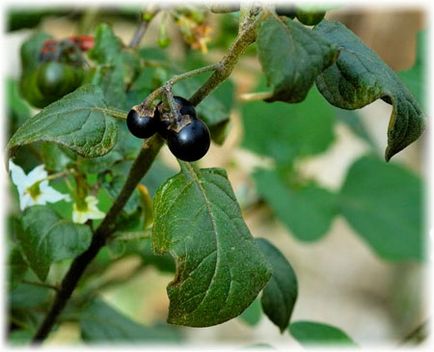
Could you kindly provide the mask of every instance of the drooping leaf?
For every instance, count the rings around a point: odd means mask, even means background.
[[[18,86],[18,82],[12,78],[8,78],[6,87],[7,95],[8,123],[8,137],[25,121],[30,118],[31,114],[29,106],[21,96]]]
[[[385,154],[386,161],[417,139],[422,133],[424,126],[423,114],[419,105],[411,93],[402,83],[396,74],[370,49],[354,34],[342,24],[324,20],[313,30],[338,46],[340,50],[340,56],[335,63],[318,76],[316,83],[321,93],[331,104],[346,109],[357,109],[369,104],[380,98],[393,105],[393,109],[388,128],[388,144]]]
[[[40,279],[44,281],[48,273],[50,265],[53,262],[75,257],[84,251],[89,246],[91,238],[91,232],[88,226],[76,224],[70,222],[63,219],[47,206],[33,206],[25,210],[22,219],[23,231],[17,232],[18,241],[25,256],[30,266]]]
[[[402,167],[392,164],[386,164],[377,158],[369,156],[364,156],[358,160],[350,167],[338,198],[340,211],[348,222],[378,255],[387,260],[422,260],[424,256],[423,204],[423,188],[420,178]]]
[[[269,279],[271,274],[269,264],[257,246],[242,218],[240,209],[224,170],[220,169],[206,169],[198,170],[188,163],[182,163],[182,172],[169,180],[158,190],[154,200],[154,223],[152,236],[154,252],[162,254],[169,252],[176,259],[177,275],[167,288],[170,301],[168,323],[200,327],[215,325],[236,317],[249,306]]]
[[[413,65],[410,69],[403,71],[398,72],[398,76],[403,80],[406,85],[417,99],[420,104],[425,108],[427,107],[425,93],[427,89],[427,81],[426,77],[427,65],[426,61],[427,53],[426,47],[427,39],[427,31],[420,31],[417,35],[416,59]]]
[[[302,103],[293,105],[279,102],[268,104],[261,102],[251,102],[243,105],[242,112],[244,135],[243,146],[256,153],[274,158],[280,164],[290,164],[297,158],[320,153],[326,150],[334,140],[334,122],[335,114],[332,108],[322,98],[316,89],[312,89],[307,98]]]
[[[336,214],[336,196],[329,191],[313,183],[302,185],[293,184],[285,180],[284,175],[274,170],[259,169],[253,175],[258,192],[270,206],[276,215],[288,228],[294,236],[303,241],[314,241],[320,239],[327,231]]]
[[[333,326],[326,324],[308,321],[299,321],[292,323],[289,327],[289,332],[298,342],[307,347],[314,345],[321,345],[326,346],[341,345],[354,346],[356,345],[352,339],[343,331]]]
[[[239,318],[249,326],[256,326],[259,322],[261,320],[262,314],[261,306],[260,302],[258,298],[256,298],[252,303],[239,317]]]
[[[181,338],[180,332],[173,328],[165,326],[145,326],[134,321],[101,300],[95,300],[86,306],[84,310],[80,312],[80,326],[81,336],[86,343],[126,343],[130,344],[139,343],[173,343],[178,342]]]
[[[303,101],[318,75],[335,61],[338,54],[336,47],[308,28],[297,22],[285,17],[271,15],[259,23],[257,30],[257,49],[259,58],[268,83],[273,89],[273,96],[266,101],[283,101],[294,103]]]
[[[271,279],[263,290],[261,301],[262,307],[264,312],[273,323],[283,332],[288,326],[296,301],[298,293],[298,285],[295,273],[290,264],[283,254],[272,244],[266,239],[261,238],[256,240],[262,251],[265,255],[267,259],[272,265],[273,271]]]
[[[25,122],[11,138],[7,146],[11,152],[17,147],[31,143],[44,141],[56,143],[69,148],[81,156],[89,158],[101,156],[109,152],[116,143],[117,135],[117,130],[115,122],[111,115],[116,114],[106,105],[101,88],[90,85],[84,85],[61,99],[49,105],[39,113]]]

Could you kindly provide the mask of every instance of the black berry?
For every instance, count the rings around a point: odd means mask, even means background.
[[[167,139],[167,143],[170,150],[174,156],[181,160],[190,162],[198,160],[206,154],[210,145],[210,133],[205,123],[199,119],[193,119],[190,123],[182,128],[178,133],[174,131],[169,131]]]
[[[129,130],[135,137],[144,139],[150,137],[157,132],[158,124],[158,119],[154,117],[144,115],[140,115],[138,111],[134,108],[129,111],[127,118],[127,126]]]
[[[276,6],[275,11],[278,16],[285,16],[291,19],[294,19],[296,15],[296,10],[294,6]]]

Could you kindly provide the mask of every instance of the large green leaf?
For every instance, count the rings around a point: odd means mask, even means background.
[[[261,238],[256,241],[272,266],[273,270],[271,279],[263,290],[261,301],[262,307],[264,312],[274,324],[278,326],[282,332],[287,328],[297,299],[298,291],[298,285],[295,273],[290,264],[283,254],[272,244],[266,239]]]
[[[313,182],[302,185],[295,184],[291,182],[291,178],[285,179],[286,174],[273,170],[258,169],[253,175],[258,192],[272,208],[275,214],[289,229],[297,238],[303,241],[315,241],[322,237],[328,230],[333,219],[336,214],[336,196],[328,190],[320,187]]]
[[[333,326],[326,324],[308,321],[297,321],[289,326],[290,333],[298,342],[307,347],[314,345],[345,345],[354,346],[356,345],[352,339],[343,331]]]
[[[96,28],[95,33],[95,44],[93,48],[88,52],[89,57],[93,60],[100,64],[108,64],[113,62],[118,57],[121,50],[123,46],[122,42],[114,33],[112,29],[108,24],[102,23]]]
[[[140,324],[130,319],[101,300],[95,300],[88,305],[80,313],[80,325],[81,335],[84,341],[88,343],[127,343],[129,344],[142,342],[154,343],[158,342],[163,343],[176,342],[180,340],[181,336],[179,332],[173,328],[165,326],[158,327],[156,326],[148,327]]]
[[[22,223],[23,231],[17,231],[17,238],[23,253],[26,257],[29,264],[32,269],[38,276],[41,280],[45,280],[51,263],[57,261],[72,258],[80,254],[89,246],[91,238],[91,232],[88,226],[76,224],[70,222],[63,219],[47,206],[34,206],[25,210],[22,219]]]
[[[316,89],[312,89],[305,101],[299,104],[289,104],[278,102],[267,104],[260,102],[252,102],[244,104],[242,110],[242,115],[244,130],[243,146],[259,154],[272,157],[280,164],[287,164],[299,157],[321,153],[329,147],[333,141],[334,135],[333,131],[335,114],[332,108],[322,98]]]
[[[338,54],[336,47],[316,33],[297,22],[285,17],[280,17],[270,14],[267,18],[259,23],[257,30],[257,49],[259,58],[268,83],[273,89],[273,96],[266,101],[274,101],[279,100],[294,103],[304,100],[318,74],[335,61]]]
[[[9,254],[8,259],[8,266],[9,286],[11,289],[15,288],[24,277],[27,271],[28,266],[18,248],[13,247]]]
[[[12,137],[7,146],[11,151],[20,146],[36,142],[46,141],[56,143],[69,148],[80,155],[89,158],[101,156],[109,152],[116,143],[117,131],[115,120],[110,116],[120,112],[113,111],[107,106],[101,88],[91,85],[85,85],[48,106],[35,116],[25,121]]]
[[[324,20],[313,29],[325,38],[339,46],[340,52],[338,60],[318,77],[316,83],[320,91],[331,104],[346,109],[358,109],[380,98],[394,105],[388,128],[388,144],[385,154],[386,161],[417,139],[422,133],[424,126],[423,115],[418,103],[410,92],[402,83],[396,74],[370,49],[354,34],[342,24]]]
[[[402,167],[392,164],[386,164],[377,158],[369,156],[365,156],[355,162],[349,170],[339,196],[339,204],[340,210],[348,222],[379,256],[389,260],[407,260],[411,259],[422,260],[424,256],[423,203],[423,188],[420,178]]]
[[[154,211],[155,217],[152,237],[154,250],[160,254],[169,253],[175,258],[177,266],[177,275],[167,288],[170,301],[168,323],[200,327],[215,325],[238,316],[250,305],[271,276],[271,268],[255,242],[242,218],[240,209],[225,171],[221,169],[206,169],[198,170],[188,163],[182,163],[182,172],[169,180],[158,190],[154,200]]]

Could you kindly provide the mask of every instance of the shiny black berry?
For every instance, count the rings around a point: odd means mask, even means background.
[[[177,106],[181,115],[188,115],[192,118],[196,118],[197,116],[195,108],[188,100],[182,97],[178,96],[174,96],[174,99]]]
[[[205,123],[199,119],[193,119],[190,123],[182,128],[178,133],[174,131],[169,131],[167,139],[167,143],[170,150],[174,156],[181,160],[190,162],[198,160],[206,154],[210,145],[210,133]]]
[[[294,6],[276,6],[275,11],[278,16],[285,16],[291,19],[294,19],[296,15],[296,10]]]
[[[145,138],[149,138],[157,132],[158,124],[158,120],[154,117],[144,115],[140,115],[138,111],[133,108],[129,112],[127,116],[127,126],[129,130],[135,137],[144,139]]]

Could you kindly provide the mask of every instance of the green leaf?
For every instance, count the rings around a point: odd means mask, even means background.
[[[8,267],[9,265],[8,271],[10,287],[12,289],[16,287],[24,277],[27,271],[28,266],[18,248],[14,247],[11,251],[9,255],[8,262]]]
[[[427,38],[427,31],[420,31],[417,35],[417,40],[416,57],[414,65],[409,69],[404,71],[400,71],[398,75],[404,82],[409,89],[422,105],[426,109],[427,107],[425,94],[427,86],[426,74],[427,66],[426,60],[427,54],[426,48]]]
[[[260,302],[258,298],[256,298],[252,303],[239,317],[239,318],[249,326],[256,326],[259,322],[260,321],[262,316],[262,312]]]
[[[34,206],[25,210],[22,219],[23,231],[17,232],[18,241],[25,256],[31,268],[43,282],[45,280],[51,263],[57,261],[72,258],[82,253],[89,246],[91,238],[91,232],[88,226],[71,223],[63,219],[52,210],[45,206]]]
[[[147,327],[132,320],[110,306],[102,300],[95,300],[80,312],[80,324],[81,336],[85,342],[92,343],[124,343],[155,342],[174,343],[181,339],[179,332],[173,328],[165,326],[159,327],[155,326],[151,327]]]
[[[9,126],[8,137],[13,132],[25,121],[30,118],[31,114],[29,106],[21,96],[18,86],[18,81],[8,78],[6,83],[7,91],[7,106],[8,110]]]
[[[340,210],[345,218],[350,224],[378,255],[387,260],[422,260],[424,256],[423,207],[423,187],[420,178],[404,168],[394,164],[386,164],[377,158],[370,156],[364,156],[355,162],[349,170],[338,198]]]
[[[257,49],[259,58],[268,83],[273,89],[273,96],[266,101],[284,101],[292,103],[303,101],[318,75],[335,61],[338,54],[336,47],[316,33],[297,22],[287,18],[270,15],[260,23],[257,29]]]
[[[294,236],[303,241],[314,241],[320,239],[327,231],[336,214],[336,195],[312,182],[307,184],[301,185],[295,183],[290,178],[286,180],[285,175],[275,170],[258,169],[253,175],[258,192],[270,206],[276,215],[288,228]]]
[[[298,285],[295,273],[290,264],[283,254],[271,243],[265,239],[261,238],[256,240],[259,246],[272,266],[273,270],[271,279],[263,290],[261,301],[262,307],[264,312],[275,325],[279,327],[282,333],[288,326],[298,294]]]
[[[380,98],[393,105],[393,109],[388,128],[388,144],[385,154],[386,161],[417,139],[422,133],[424,126],[423,115],[418,103],[410,92],[402,83],[396,74],[370,49],[354,34],[342,24],[324,20],[313,29],[325,38],[339,46],[341,51],[338,60],[318,77],[316,83],[323,96],[333,105],[349,110],[361,108]]]
[[[21,283],[14,288],[14,289],[10,291],[8,297],[9,301],[8,304],[11,310],[26,310],[30,313],[32,309],[38,306],[45,305],[49,302],[50,294],[49,288],[25,283]]]
[[[41,141],[52,142],[69,148],[80,155],[89,158],[101,156],[109,152],[116,143],[117,131],[115,120],[110,117],[117,113],[107,107],[101,88],[90,85],[85,85],[48,106],[39,113],[25,122],[11,138],[7,146],[11,152],[19,146]]]
[[[104,23],[98,26],[95,32],[94,41],[95,43],[93,48],[89,50],[88,54],[90,58],[98,63],[102,64],[106,64],[110,63],[115,60],[119,55],[122,49],[123,45],[121,41],[114,33],[111,27]]]
[[[177,275],[167,288],[170,301],[168,323],[197,327],[204,327],[218,324],[238,316],[250,305],[269,279],[271,274],[270,266],[257,246],[242,218],[240,209],[225,171],[221,169],[206,169],[198,170],[188,163],[182,163],[182,172],[169,180],[158,190],[154,200],[154,223],[152,237],[154,250],[158,254],[170,253],[176,259]]]
[[[242,112],[244,131],[243,146],[259,154],[272,157],[280,164],[290,164],[298,157],[317,154],[326,150],[334,140],[334,122],[335,114],[332,108],[322,98],[316,89],[312,89],[307,98],[303,103],[291,105],[279,102],[268,104],[261,102],[251,102],[243,105]]]
[[[314,345],[347,345],[356,346],[353,340],[343,331],[333,326],[326,324],[316,322],[304,321],[298,321],[289,325],[289,332],[298,342],[307,347]]]
[[[128,105],[127,88],[132,82],[139,70],[139,58],[133,53],[125,50],[121,40],[115,35],[111,27],[106,24],[102,24],[97,27],[95,35],[95,45],[89,52],[89,57],[99,64],[95,69],[91,79],[92,84],[100,86],[103,90],[106,101],[110,105],[120,109],[129,110],[132,105]]]

